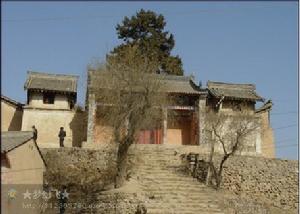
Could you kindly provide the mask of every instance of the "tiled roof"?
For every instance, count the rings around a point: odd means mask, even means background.
[[[1,96],[1,102],[2,100],[16,107],[17,108],[22,108],[22,107],[24,104],[18,102],[6,96],[2,95]]]
[[[71,75],[55,74],[44,73],[36,72],[29,71],[27,79],[24,86],[25,91],[27,89],[37,90],[56,91],[63,92],[76,93],[77,91],[77,86],[78,76]]]
[[[231,99],[247,100],[258,101],[263,101],[264,99],[255,92],[255,85],[251,84],[236,84],[230,83],[216,82],[208,81],[207,86],[209,91],[212,96],[219,98],[223,97]]]
[[[165,92],[170,93],[174,93],[193,94],[201,94],[201,92],[190,76],[181,76],[171,75],[157,74],[153,74],[154,77],[162,80],[162,87]],[[105,79],[105,72],[97,71],[89,71],[88,85],[89,89],[93,90],[96,87],[106,88],[110,88],[110,83],[108,83]],[[151,77],[150,74],[149,77]]]
[[[10,131],[6,132],[1,132],[1,153],[6,152],[8,152],[25,143],[29,141],[33,137],[33,133],[30,131]]]
[[[175,93],[194,94],[201,94],[201,92],[199,89],[199,88],[194,82],[191,76],[178,76],[168,75],[164,75],[163,80],[164,88],[167,93]]]

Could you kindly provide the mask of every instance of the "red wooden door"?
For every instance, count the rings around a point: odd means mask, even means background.
[[[138,144],[161,144],[162,142],[162,130],[160,129],[153,129],[149,130],[141,130],[139,134]]]

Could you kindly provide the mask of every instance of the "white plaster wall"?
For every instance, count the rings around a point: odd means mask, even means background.
[[[270,126],[269,121],[269,115],[268,111],[266,111],[258,114],[261,118],[261,124],[262,122],[261,131],[261,152],[264,157],[269,158],[275,158],[275,150],[274,135],[273,130]]]
[[[39,108],[56,109],[68,109],[70,108],[67,96],[66,95],[56,94],[55,97],[54,104],[44,104],[43,101],[43,94],[41,93],[31,93],[30,95],[29,102],[29,106],[32,107]]]
[[[260,127],[256,133],[256,153],[259,155],[263,154],[262,153],[261,146],[262,142],[261,137],[261,129]]]
[[[54,105],[59,108],[65,109],[69,109],[70,107],[67,96],[66,95],[62,95],[58,94],[55,97],[55,101]]]
[[[50,110],[25,108],[24,110],[22,126],[22,131],[31,131],[34,124],[38,131],[38,137],[37,142],[40,147],[59,147],[59,140],[58,135],[60,127],[64,127],[65,131],[66,131],[65,146],[71,146],[75,144],[81,143],[84,139],[86,134],[86,130],[85,126],[86,122],[84,118],[84,113],[76,113],[75,110]]]
[[[43,184],[43,174],[45,167],[41,157],[33,141],[31,141],[22,145],[7,153],[8,158],[10,167],[8,168],[1,165],[1,172],[3,177],[2,184]]]
[[[258,130],[254,130],[246,136],[246,138],[241,142],[241,146],[237,154],[244,155],[249,155],[254,156],[259,155],[261,154],[260,149],[260,142],[261,144],[260,137],[260,129],[256,129]],[[235,117],[234,113],[229,113],[230,111],[229,109],[228,114],[228,115],[233,116],[224,121],[224,122],[222,126],[222,131],[221,129],[220,135],[224,137],[226,136],[226,134],[230,133],[229,128],[231,121],[235,119],[234,117]],[[219,142],[215,144],[214,150],[218,153],[224,154],[223,153],[223,149],[222,144]],[[228,138],[225,142],[229,142]],[[213,133],[213,138],[216,138]],[[211,146],[207,145],[208,149]],[[224,113],[224,112],[225,111],[221,112]]]
[[[17,109],[13,106],[3,101],[1,101],[1,131],[18,131],[21,129],[22,117],[22,111],[20,110],[15,110]]]

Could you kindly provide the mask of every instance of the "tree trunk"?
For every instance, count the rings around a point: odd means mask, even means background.
[[[218,173],[216,177],[217,177],[216,182],[217,180],[216,185],[216,189],[219,189],[221,184],[222,179],[222,175],[223,167],[225,162],[228,158],[230,155],[224,155],[222,160],[220,164]]]
[[[217,176],[215,177],[217,178],[216,181],[216,189],[219,189],[221,184],[222,178],[222,170],[221,168]]]
[[[206,185],[209,185],[211,182],[211,170],[212,170],[211,168],[213,164],[213,160],[214,148],[214,142],[212,142],[211,145],[211,149],[210,153],[209,160],[208,159],[209,163],[208,170],[206,178]]]
[[[121,187],[124,183],[126,179],[127,175],[127,158],[128,150],[131,144],[129,141],[124,141],[126,142],[121,142],[118,148],[117,159],[117,174],[115,180],[115,188],[117,188]]]

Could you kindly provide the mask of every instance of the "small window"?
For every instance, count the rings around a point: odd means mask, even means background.
[[[240,102],[233,102],[233,110],[236,111],[241,111],[242,109],[242,103]]]
[[[55,94],[49,93],[44,93],[43,96],[43,103],[46,104],[54,104],[54,102]]]

